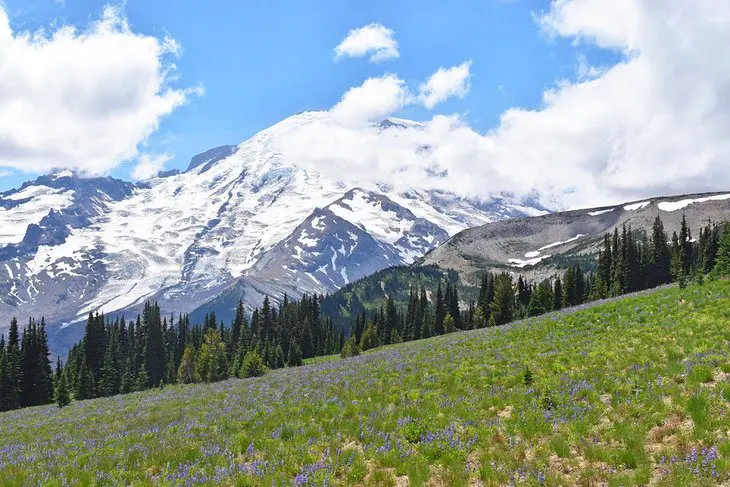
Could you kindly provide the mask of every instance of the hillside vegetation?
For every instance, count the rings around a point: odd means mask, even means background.
[[[668,288],[567,312],[558,312],[503,327],[463,332],[379,349],[354,358],[271,372],[262,378],[182,386],[72,403],[69,407],[42,406],[0,414],[0,475],[3,485],[403,485],[601,485],[716,485],[730,478],[730,416],[728,412],[730,397],[730,281],[717,281],[684,289]]]

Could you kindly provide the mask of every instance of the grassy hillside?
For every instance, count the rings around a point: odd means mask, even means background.
[[[40,407],[0,414],[0,477],[2,485],[410,485],[635,485],[716,485],[730,480],[730,345],[730,281],[678,290],[673,287],[567,313],[561,312],[498,329],[477,330],[385,348],[349,360],[335,360],[271,373],[260,379],[232,380],[212,385],[177,386],[159,390],[75,403],[66,408]]]

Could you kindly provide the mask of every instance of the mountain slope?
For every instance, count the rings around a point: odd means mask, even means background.
[[[718,281],[682,290],[673,287],[550,314],[505,326],[453,334],[376,349],[353,358],[273,371],[260,378],[206,384],[178,385],[120,396],[75,402],[61,410],[53,404],[0,414],[0,478],[8,485],[108,482],[110,478],[141,486],[191,482],[206,485],[366,485],[370,484],[451,485],[508,485],[512,482],[527,485],[725,485],[730,480],[727,399],[730,395],[727,321],[730,317],[730,281]]]
[[[402,309],[408,304],[410,287],[423,285],[429,295],[435,293],[438,284],[446,279],[459,287],[462,306],[466,307],[470,300],[475,300],[482,275],[486,271],[497,272],[506,271],[538,282],[579,262],[584,270],[593,269],[605,233],[621,227],[625,223],[634,230],[650,232],[656,216],[660,216],[669,234],[680,228],[682,216],[686,217],[694,238],[699,235],[699,227],[711,222],[730,221],[730,193],[712,193],[659,198],[609,207],[554,213],[549,215],[500,221],[469,229],[459,233],[409,266],[398,266],[385,269],[352,283],[325,297],[321,304],[323,312],[345,328],[351,325],[355,314],[364,310],[369,313],[385,304],[390,296]]]
[[[61,326],[64,344],[78,337],[79,327],[69,325],[84,320],[87,312],[136,313],[146,300],[159,300],[164,310],[189,312],[225,294],[244,298],[249,306],[258,306],[266,294],[276,298],[286,293],[296,296],[304,292],[332,292],[347,283],[388,266],[408,264],[465,228],[510,217],[548,213],[534,197],[522,198],[499,194],[484,201],[468,200],[446,192],[415,188],[400,192],[383,183],[333,180],[284,159],[279,149],[281,142],[304,128],[330,116],[325,112],[304,112],[259,133],[237,146],[221,146],[194,157],[185,173],[167,172],[136,186],[120,181],[82,179],[70,174],[45,178],[0,196],[0,215],[7,223],[7,230],[0,231],[0,272],[7,272],[8,298],[0,298],[0,333],[12,316],[44,315],[49,323]],[[393,130],[422,130],[419,124],[395,119],[378,125],[378,134]],[[51,327],[52,338],[60,331]]]
[[[710,193],[656,198],[609,207],[562,212],[537,217],[521,218],[491,223],[460,232],[443,245],[426,254],[418,263],[423,265],[456,270],[467,285],[477,285],[479,277],[485,270],[516,272],[536,280],[547,277],[571,263],[582,262],[587,270],[592,267],[605,233],[625,224],[635,230],[651,233],[652,224],[657,216],[661,218],[669,234],[680,229],[682,217],[686,216],[694,237],[698,237],[700,228],[710,222],[730,221],[730,193]]]

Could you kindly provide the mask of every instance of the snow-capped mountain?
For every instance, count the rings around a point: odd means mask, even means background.
[[[471,201],[446,192],[423,190],[395,191],[386,184],[334,181],[285,159],[277,149],[280,138],[324,116],[327,112],[307,112],[289,118],[236,146],[221,146],[194,157],[185,173],[170,172],[136,185],[110,178],[82,179],[67,171],[37,179],[15,190],[0,194],[0,281],[5,291],[0,298],[0,328],[8,325],[11,316],[23,317],[44,315],[49,323],[58,325],[76,339],[78,326],[66,326],[81,321],[90,311],[135,313],[146,300],[158,300],[166,310],[191,311],[232,290],[251,306],[258,305],[266,294],[278,299],[284,293],[295,296],[305,292],[331,292],[354,280],[391,265],[408,264],[465,228],[511,217],[544,214],[548,210],[533,200],[521,200],[499,195],[485,202]],[[378,130],[419,130],[418,123],[391,118],[378,124]]]

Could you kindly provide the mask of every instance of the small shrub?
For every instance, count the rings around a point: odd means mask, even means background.
[[[417,421],[412,421],[402,426],[402,433],[405,439],[410,443],[416,443],[420,442],[421,436],[427,433],[426,427],[421,423]]]
[[[534,382],[534,377],[532,371],[528,368],[526,368],[526,369],[523,376],[523,381],[525,386],[530,387]]]
[[[240,377],[245,378],[258,377],[264,375],[265,371],[265,366],[263,360],[257,352],[252,350],[252,351],[247,352],[242,363],[240,373]]]
[[[341,358],[347,358],[356,356],[360,355],[360,348],[356,341],[355,337],[352,336],[346,340],[343,347],[341,351]]]

